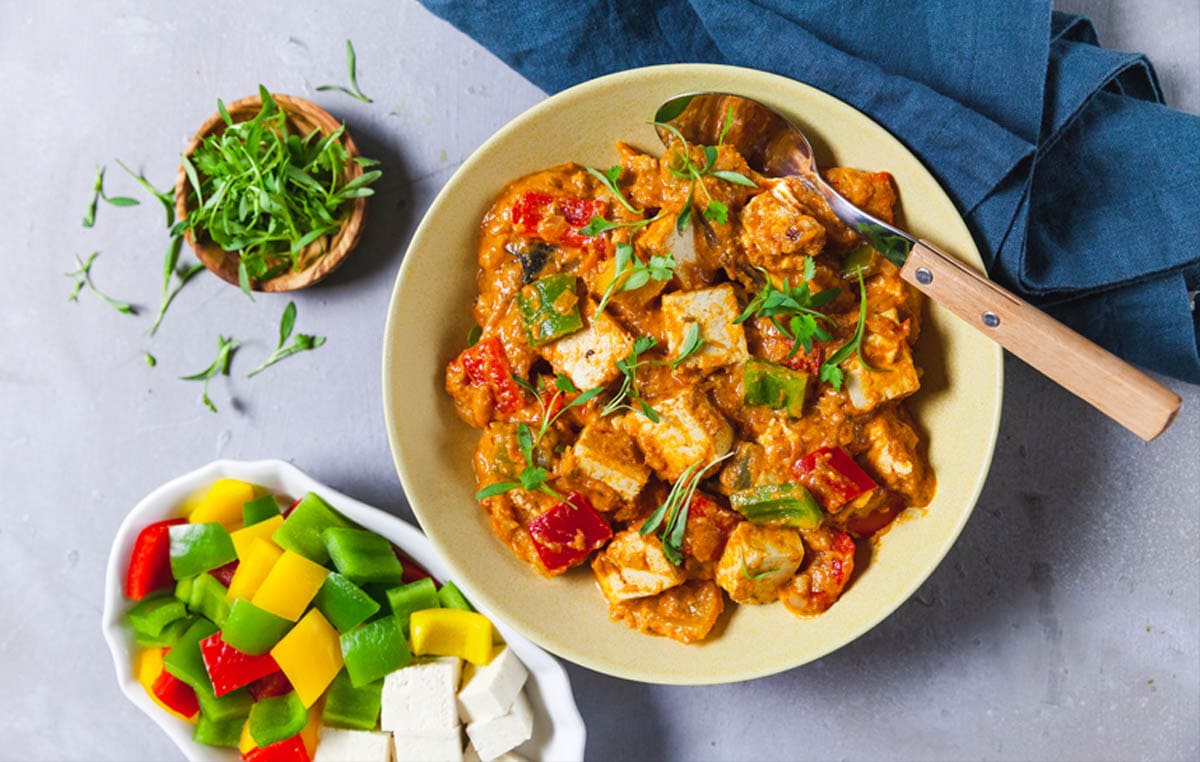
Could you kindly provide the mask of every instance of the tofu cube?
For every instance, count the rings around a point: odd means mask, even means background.
[[[391,733],[356,730],[345,730],[322,725],[319,732],[319,738],[313,762],[391,762],[393,750]]]
[[[863,341],[866,358],[875,371],[866,370],[856,361],[846,373],[846,390],[854,407],[861,412],[870,411],[889,401],[907,397],[919,390],[920,382],[905,333],[895,321],[884,315],[877,315],[868,320],[868,330]]]
[[[610,603],[655,595],[669,588],[677,586],[686,581],[686,573],[667,559],[659,540],[651,535],[643,536],[635,529],[629,529],[618,534],[593,561],[592,568],[600,589]]]
[[[395,762],[463,762],[464,758],[461,731],[457,729],[436,734],[394,734],[394,744]]]
[[[691,326],[698,326],[703,343],[700,349],[679,364],[681,368],[707,370],[743,362],[749,357],[743,327],[733,322],[739,315],[739,305],[732,285],[726,283],[715,287],[693,291],[682,291],[665,294],[662,299],[664,326],[671,357],[679,357]]]
[[[587,328],[565,337],[543,348],[543,354],[557,372],[565,373],[577,387],[582,390],[609,383],[620,374],[615,363],[629,354],[632,348],[633,338],[611,318],[605,313],[593,315]]]
[[[520,745],[532,736],[533,722],[532,708],[523,692],[518,694],[509,712],[494,718],[472,722],[466,726],[467,735],[481,759],[492,760]]]
[[[528,762],[526,758],[514,752],[508,751],[487,762]],[[470,743],[464,751],[463,762],[484,762],[477,750]]]
[[[507,713],[528,678],[528,671],[508,646],[499,649],[488,664],[482,666],[466,665],[463,676],[463,685],[457,696],[459,715],[464,723],[486,720]]]
[[[382,730],[408,735],[426,735],[456,732],[459,725],[456,697],[461,673],[461,661],[453,657],[441,657],[433,659],[417,661],[385,676],[382,694],[380,724]]]
[[[728,539],[717,567],[716,581],[730,596],[733,601],[743,604],[764,604],[774,602],[778,597],[778,589],[794,575],[804,558],[805,550],[799,530],[788,527],[760,526],[745,520],[735,528]]]
[[[648,480],[651,471],[643,464],[628,434],[621,430],[615,430],[606,424],[594,423],[584,427],[578,439],[562,462],[564,471],[577,473],[607,485],[626,501],[634,501]]]
[[[664,480],[672,482],[679,478],[687,468],[698,462],[705,464],[729,451],[733,442],[733,431],[724,417],[711,403],[703,392],[692,386],[672,397],[651,401],[660,419],[657,424],[640,413],[628,413],[621,419],[623,428],[634,438],[645,456],[646,462]]]

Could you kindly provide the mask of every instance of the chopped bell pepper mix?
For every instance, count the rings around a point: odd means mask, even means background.
[[[242,508],[243,526],[247,528],[277,516],[282,516],[278,502],[275,496],[267,494],[245,503]]]
[[[215,696],[220,697],[268,675],[280,671],[279,666],[269,654],[252,655],[241,651],[228,644],[222,637],[222,632],[217,632],[200,642],[201,653]]]
[[[512,369],[499,337],[493,336],[482,340],[462,352],[454,362],[468,385],[475,388],[483,388],[488,390],[496,410],[501,413],[507,415],[522,409],[527,402],[520,386],[513,380]]]
[[[337,726],[366,730],[372,730],[377,726],[381,708],[383,681],[379,680],[360,686],[355,686],[346,670],[342,669],[334,679],[327,692],[322,718],[326,723]]]
[[[238,568],[228,588],[227,597],[231,599],[242,598],[251,600],[275,564],[283,554],[283,550],[269,540],[257,538],[251,543],[246,556],[240,559]]]
[[[248,483],[233,479],[218,479],[209,489],[188,517],[190,523],[197,524],[216,522],[228,528],[238,525],[243,521],[243,505],[255,498],[255,486]]]
[[[135,655],[133,667],[134,675],[153,701],[169,713],[184,720],[192,721],[199,710],[198,704],[195,704],[195,693],[191,693],[191,704],[185,701],[173,691],[169,693],[170,701],[164,699],[156,688],[159,679],[164,675],[175,679],[163,669],[164,648],[156,647],[148,647],[141,650]]]
[[[266,654],[292,627],[291,621],[258,607],[242,597],[234,600],[221,632],[224,642],[244,653],[252,655]]]
[[[265,747],[296,735],[307,725],[308,710],[295,691],[279,696],[266,698],[256,702],[251,709],[249,720],[250,735],[257,747]]]
[[[537,280],[521,289],[517,296],[516,304],[530,346],[539,347],[582,329],[583,325],[576,288],[578,279],[574,275],[564,274],[555,274]]]
[[[409,623],[412,613],[416,611],[441,607],[435,584],[431,578],[425,578],[418,581],[399,586],[388,591],[387,596],[392,612],[401,632],[406,635],[409,633]]]
[[[232,748],[238,748],[242,730],[246,721],[240,717],[235,717],[225,720],[213,720],[201,713],[198,718],[192,739],[198,743],[217,747]]]
[[[752,358],[746,361],[743,367],[743,403],[748,406],[765,406],[774,410],[783,410],[790,418],[800,418],[803,413],[809,375],[769,362]]]
[[[235,551],[239,559],[246,556],[255,539],[261,539],[269,541],[276,530],[283,524],[284,520],[281,514],[276,513],[276,515],[248,525],[231,533],[231,538],[235,547]]]
[[[444,584],[438,591],[438,596],[441,607],[469,611],[475,610],[461,591],[453,582],[448,580]]]
[[[351,527],[351,523],[339,514],[321,498],[312,492],[302,498],[293,508],[283,523],[275,532],[272,538],[275,543],[286,550],[290,550],[307,558],[318,564],[323,564],[330,560],[321,535],[325,529],[336,526]]]
[[[328,575],[313,601],[313,605],[341,632],[345,632],[362,623],[379,611],[382,606],[361,588],[339,573],[334,572]]]
[[[170,539],[168,531],[170,526],[184,523],[185,519],[172,519],[153,523],[142,529],[135,541],[125,580],[125,594],[127,598],[140,601],[151,592],[171,585],[174,581],[170,564]]]
[[[370,531],[343,527],[329,527],[321,535],[330,558],[338,572],[353,582],[359,584],[372,583],[399,584],[403,577],[403,568],[386,539]]]
[[[412,662],[412,654],[397,621],[392,617],[384,617],[355,628],[340,636],[340,644],[345,667],[354,687],[362,687],[381,679],[388,674]]]
[[[160,672],[150,688],[151,694],[170,711],[186,719],[194,719],[199,712],[200,707],[194,690],[188,685],[160,667]]]

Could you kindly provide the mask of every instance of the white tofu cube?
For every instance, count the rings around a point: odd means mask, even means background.
[[[508,751],[487,762],[528,762],[526,758],[514,752]],[[473,745],[468,744],[463,756],[463,762],[484,762]]]
[[[605,424],[589,424],[583,428],[578,439],[563,462],[564,470],[574,471],[608,486],[626,501],[634,501],[648,480],[650,471],[640,460],[628,434],[620,430],[614,430]]]
[[[324,726],[319,730],[319,738],[313,762],[391,762],[393,749],[391,733],[356,730],[346,730]]]
[[[394,734],[394,742],[395,762],[463,762],[464,758],[461,731],[457,729],[436,734]]]
[[[466,665],[463,677],[463,686],[457,695],[460,720],[467,723],[484,720],[499,716],[507,712],[520,692],[528,676],[527,670],[509,647],[501,647],[488,664],[482,666]]]
[[[640,413],[629,413],[622,418],[622,426],[637,442],[650,466],[665,480],[673,482],[680,477],[687,468],[699,462],[704,465],[728,452],[733,443],[733,431],[723,416],[709,401],[703,392],[692,386],[675,396],[651,402],[660,419],[656,424]]]
[[[472,745],[483,760],[493,760],[517,747],[532,736],[533,720],[532,710],[528,701],[523,692],[518,694],[512,706],[508,712],[497,717],[471,723],[466,726],[466,731]]]
[[[427,735],[455,731],[459,725],[456,698],[461,672],[461,661],[453,657],[440,657],[435,659],[421,660],[388,674],[384,679],[382,694],[380,725],[382,730],[408,735]]]
[[[701,348],[680,364],[681,368],[706,370],[744,362],[749,357],[743,327],[733,322],[739,316],[739,305],[732,285],[727,283],[715,287],[693,291],[679,291],[663,295],[662,302],[664,325],[671,357],[678,357],[691,326],[696,325],[704,342]]]
[[[682,584],[686,579],[686,573],[667,559],[657,537],[641,535],[635,528],[618,533],[599,555],[592,561],[592,568],[598,584],[607,600],[611,603],[655,595],[669,588]]]
[[[580,391],[605,384],[615,379],[620,373],[616,366],[616,362],[629,354],[632,348],[633,338],[611,318],[605,312],[592,317],[590,325],[585,329],[565,337],[543,348],[543,354],[557,372],[565,373]]]

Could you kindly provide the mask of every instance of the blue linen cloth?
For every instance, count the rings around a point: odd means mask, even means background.
[[[421,0],[430,10],[469,34],[540,88],[550,93],[613,71],[672,62],[724,63],[770,71],[815,86],[855,106],[893,133],[935,174],[969,224],[993,278],[1131,362],[1194,383],[1200,383],[1196,292],[1200,287],[1200,118],[1165,107],[1155,71],[1145,56],[1103,49],[1089,19],[1053,12],[1049,0],[1010,3],[976,0],[849,3],[831,0],[662,0],[656,3],[586,0],[582,2]]]

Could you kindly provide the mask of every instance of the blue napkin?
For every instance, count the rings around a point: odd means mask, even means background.
[[[589,0],[581,2],[422,0],[427,7],[483,44],[535,84],[550,93],[616,70],[674,62],[714,62],[767,70],[813,85],[857,107],[897,136],[936,175],[970,225],[992,277],[1131,362],[1194,383],[1200,383],[1196,292],[1200,287],[1200,118],[1165,107],[1153,67],[1143,56],[1103,49],[1088,19],[1052,12],[1049,0],[1015,3],[972,0],[938,3],[909,0],[850,4],[833,0],[664,0],[654,3]]]

